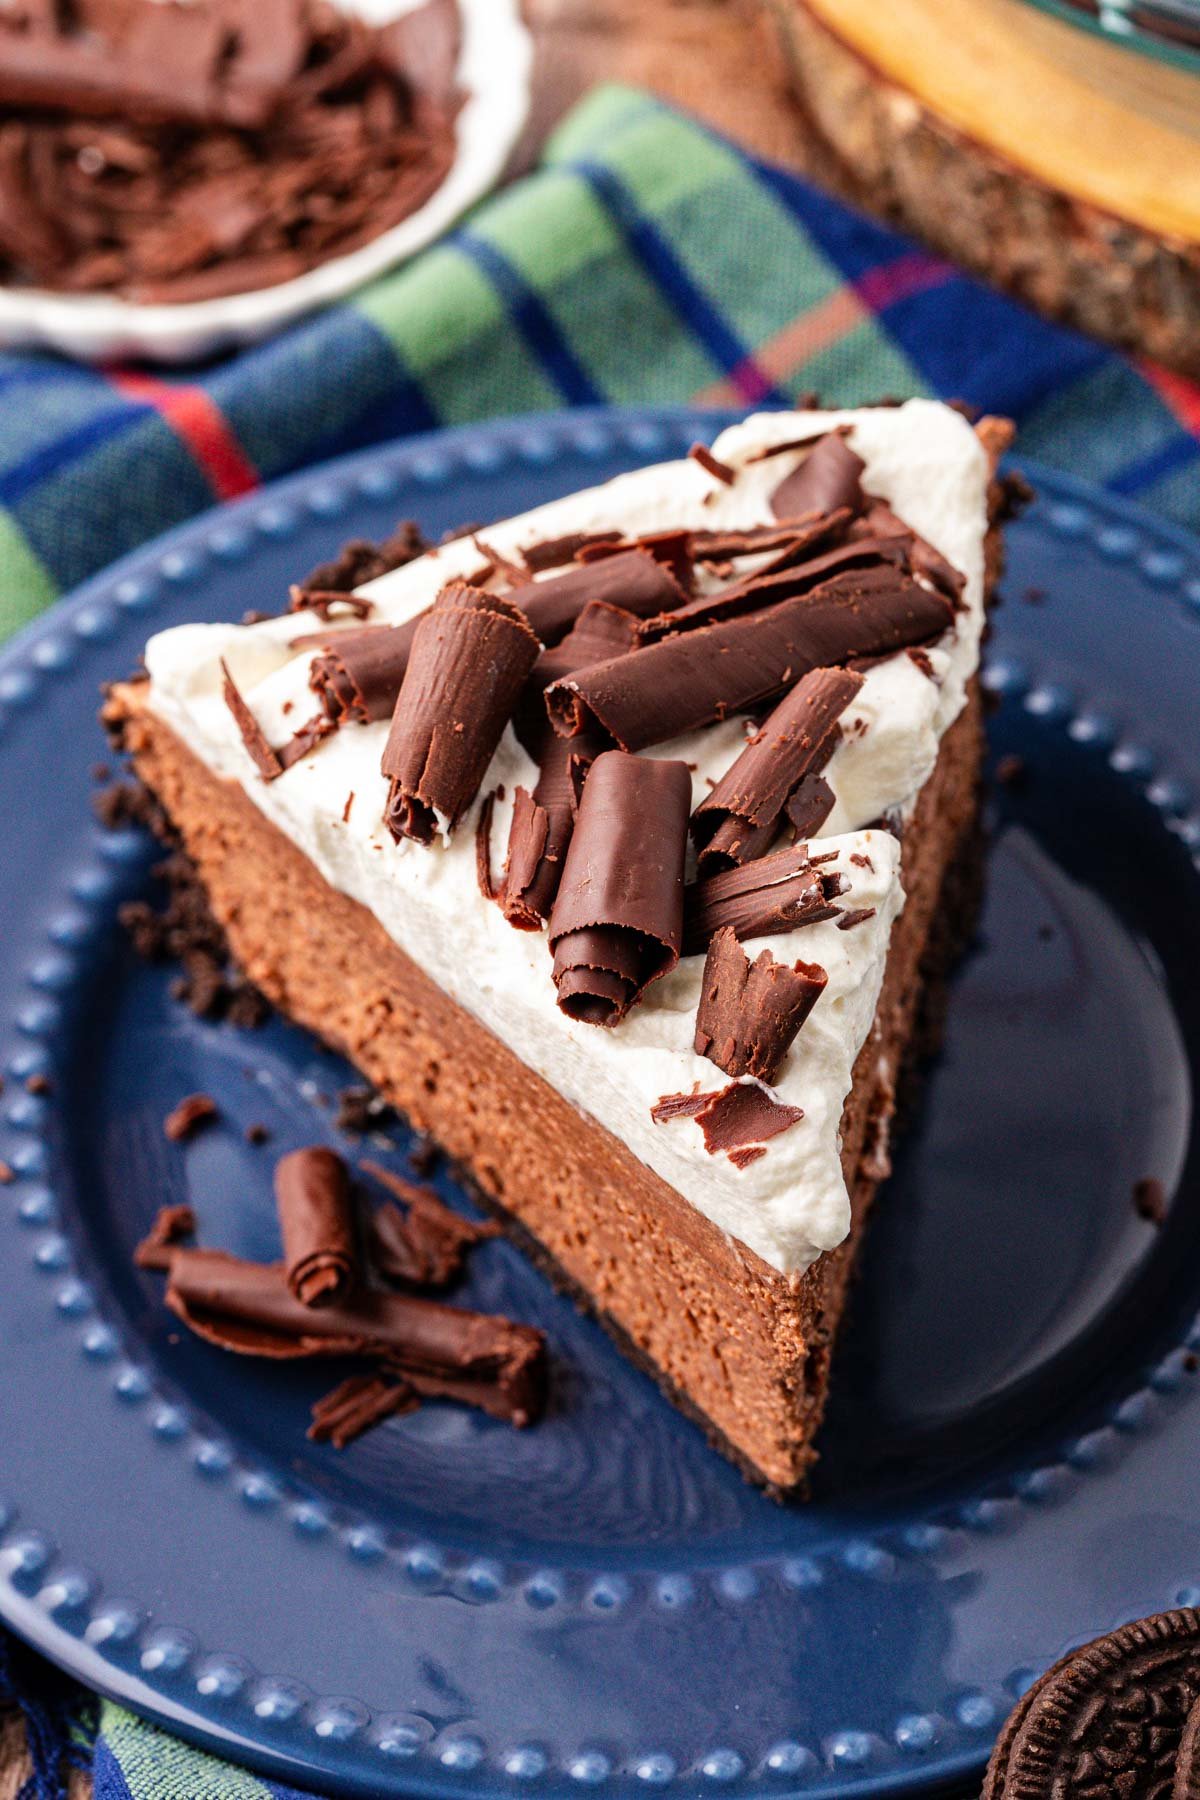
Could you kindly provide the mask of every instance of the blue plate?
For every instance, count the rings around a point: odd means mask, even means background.
[[[505,1243],[479,1253],[468,1297],[546,1327],[557,1365],[550,1418],[525,1435],[446,1405],[389,1424],[341,1455],[305,1443],[308,1406],[328,1381],[318,1370],[238,1364],[180,1332],[129,1253],[163,1201],[193,1200],[207,1240],[256,1257],[276,1254],[269,1170],[282,1149],[319,1138],[360,1154],[333,1126],[329,1100],[349,1071],[279,1019],[255,1033],[198,1022],[169,998],[170,974],[138,963],[115,920],[120,901],[145,891],[155,851],[138,833],[105,835],[91,817],[98,683],[129,669],[151,630],[277,604],[288,580],[353,534],[377,535],[408,513],[432,531],[508,513],[685,447],[724,422],[713,414],[603,413],[475,427],[354,457],[192,524],[98,580],[27,633],[0,660],[0,764],[6,811],[0,982],[0,1152],[18,1178],[0,1194],[0,1613],[81,1679],[214,1749],[316,1788],[363,1795],[904,1794],[977,1773],[1004,1714],[1035,1674],[1068,1647],[1133,1616],[1200,1599],[1200,1171],[1191,1092],[1200,1028],[1196,975],[1200,894],[1200,545],[1133,510],[1043,471],[1038,503],[1012,531],[1010,571],[990,653],[994,753],[1024,758],[1025,780],[996,788],[987,916],[955,993],[947,1043],[871,1234],[840,1354],[813,1504],[783,1510],[754,1491]],[[181,1147],[163,1141],[163,1114],[194,1089],[217,1095],[224,1121]],[[1162,1230],[1138,1217],[1131,1190],[1149,1175],[1174,1198]],[[271,1127],[269,1147],[244,1141],[253,1120]]]

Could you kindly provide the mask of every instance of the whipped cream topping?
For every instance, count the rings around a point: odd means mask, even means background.
[[[386,786],[379,767],[388,724],[346,725],[272,784],[260,779],[220,693],[223,658],[271,743],[283,743],[317,708],[307,682],[312,651],[293,652],[289,642],[321,621],[298,613],[252,626],[193,625],[161,633],[148,644],[149,705],[215,773],[239,783],[262,812],[308,857],[332,886],[365,904],[391,936],[435,981],[571,1102],[598,1121],[706,1217],[781,1272],[796,1275],[850,1230],[849,1201],[840,1165],[840,1123],[854,1064],[872,1026],[894,920],[903,906],[899,843],[874,821],[908,815],[936,760],[940,738],[960,711],[980,652],[988,465],[976,436],[960,415],[937,403],[912,400],[900,408],[756,415],[720,435],[713,453],[738,473],[729,487],[691,459],[650,467],[488,528],[485,544],[508,558],[542,539],[612,528],[634,535],[674,526],[731,530],[771,522],[770,494],[804,452],[761,457],[763,450],[843,424],[866,467],[862,483],[963,572],[967,585],[954,628],[927,652],[929,674],[904,652],[873,666],[842,720],[842,738],[824,773],[837,801],[819,844],[843,879],[842,909],[874,909],[870,918],[844,932],[834,919],[749,943],[749,954],[820,963],[829,975],[826,989],[789,1051],[773,1091],[805,1114],[744,1169],[708,1152],[695,1119],[654,1123],[650,1109],[662,1095],[724,1087],[728,1077],[692,1049],[704,958],[684,957],[612,1031],[571,1020],[557,1007],[545,932],[518,932],[479,891],[476,873],[476,825],[483,796],[502,785],[490,832],[493,870],[502,868],[516,786],[534,787],[537,771],[509,727],[478,796],[454,834],[429,846],[393,841],[381,822]],[[447,579],[479,568],[480,549],[462,538],[360,589],[375,602],[371,623],[401,623],[430,604]],[[645,752],[693,764],[693,805],[705,797],[745,742],[745,721],[735,718]]]

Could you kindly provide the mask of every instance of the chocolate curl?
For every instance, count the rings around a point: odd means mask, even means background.
[[[683,762],[637,758],[610,750],[597,757],[588,774],[566,863],[549,926],[559,1007],[572,1018],[606,1027],[616,1025],[650,982],[670,972],[678,962],[682,930],[683,875],[691,785],[689,771]]]
[[[878,565],[886,562],[908,574],[907,557],[910,539],[890,537],[854,541],[811,555],[813,539],[797,537],[781,548],[765,567],[742,579],[692,601],[676,613],[645,622],[641,634],[644,641],[679,630],[746,615],[813,591],[837,574],[857,570],[878,574]],[[828,517],[838,523],[838,530],[851,519],[845,509]]]
[[[283,1157],[275,1168],[275,1195],[282,1236],[287,1283],[293,1296],[308,1308],[324,1308],[344,1299],[359,1272],[349,1180],[343,1160],[324,1146],[302,1148]]]
[[[0,106],[7,112],[30,109],[60,112],[91,119],[112,118],[125,122],[198,125],[263,123],[261,118],[248,118],[239,98],[225,93],[214,78],[228,31],[209,9],[171,4],[164,9],[160,29],[150,6],[131,13],[137,29],[154,32],[154,55],[130,42],[120,48],[95,38],[61,36],[39,31],[0,30]]]
[[[752,965],[730,926],[718,931],[708,948],[697,1018],[694,1049],[732,1076],[751,1075],[770,1084],[774,1081],[794,1040],[827,984],[827,972],[819,965],[798,961],[791,966],[778,961],[764,948]]]
[[[640,642],[640,621],[636,615],[608,601],[596,600],[586,605],[567,634],[553,647],[543,651],[536,662],[519,707],[515,723],[518,736],[535,761],[541,759],[550,730],[543,693],[550,684],[582,669],[632,651]],[[597,738],[597,750],[608,746],[607,738]]]
[[[380,767],[391,782],[384,819],[397,842],[406,837],[429,844],[437,828],[452,830],[476,794],[540,648],[525,614],[508,600],[456,580],[443,589],[433,607],[419,621]]]
[[[319,697],[329,719],[337,725],[349,721],[364,723],[391,718],[407,667],[417,622],[416,618],[398,626],[379,625],[339,631],[322,640],[324,647],[311,663],[309,685]]]
[[[652,533],[645,533],[631,539],[623,539],[617,536],[610,540],[599,536],[582,544],[577,553],[577,559],[584,563],[591,563],[630,549],[641,549],[666,566],[684,594],[691,592],[693,578],[692,533],[689,528],[675,527]]]
[[[544,1336],[537,1329],[413,1295],[359,1288],[352,1302],[311,1309],[292,1296],[282,1266],[249,1263],[218,1250],[178,1249],[172,1257],[165,1302],[194,1333],[229,1352],[281,1360],[352,1355],[372,1356],[399,1370],[418,1392],[462,1400],[517,1425],[529,1424],[540,1412],[544,1394]]]
[[[704,952],[717,932],[728,925],[740,941],[785,932],[836,917],[839,909],[829,902],[844,890],[840,874],[824,872],[811,861],[808,844],[802,843],[721,872],[690,886],[685,897],[684,955]]]
[[[591,763],[609,744],[599,733],[563,740],[552,731],[545,713],[544,686],[561,675],[634,647],[639,623],[634,616],[604,601],[590,602],[559,646],[542,653],[527,685],[517,726],[519,736],[539,764],[539,777],[531,795],[523,786],[516,789],[505,867],[502,905],[506,916],[516,928],[536,930],[549,918],[576,820],[584,780]]]
[[[860,480],[866,464],[846,443],[840,432],[833,431],[818,439],[800,464],[780,482],[771,495],[771,507],[777,518],[796,517],[808,512],[829,513],[840,507],[849,507],[853,513],[860,513],[866,504]]]
[[[521,588],[518,602],[544,647],[552,648],[566,635],[587,605],[598,600],[644,619],[682,605],[687,597],[668,566],[646,550],[634,548],[577,566],[562,574]]]
[[[886,565],[838,574],[809,593],[747,616],[682,632],[550,684],[545,694],[553,728],[566,738],[599,726],[625,750],[638,750],[772,700],[812,669],[846,663],[851,657],[880,655],[940,637],[954,622],[949,601]]]
[[[523,786],[516,789],[505,867],[501,904],[506,917],[517,929],[538,930],[550,916],[562,876],[575,825],[586,775],[599,747],[582,739],[565,740],[552,735],[544,745],[538,780],[531,795]]]
[[[840,734],[838,719],[862,687],[864,676],[844,669],[817,669],[806,675],[775,709],[693,815],[691,829],[699,850],[699,869],[702,877],[750,860],[767,849],[779,826],[791,793],[806,776],[819,773],[828,762]]]

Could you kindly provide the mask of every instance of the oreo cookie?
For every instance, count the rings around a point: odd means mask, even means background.
[[[1009,1720],[993,1752],[980,1800],[1181,1800],[1200,1798],[1200,1728],[1196,1711],[1200,1696],[1200,1611],[1185,1609],[1149,1617],[1084,1646],[1055,1664],[1024,1697]]]

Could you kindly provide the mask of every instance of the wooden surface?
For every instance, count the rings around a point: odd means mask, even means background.
[[[814,17],[873,67],[944,122],[1050,188],[1162,237],[1200,242],[1200,77],[1109,43],[1014,0],[804,0]]]

